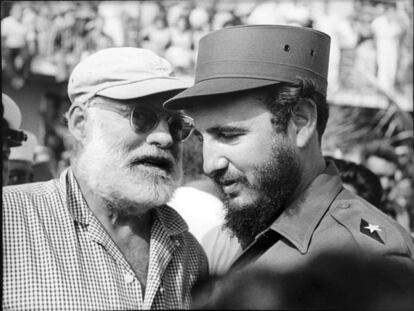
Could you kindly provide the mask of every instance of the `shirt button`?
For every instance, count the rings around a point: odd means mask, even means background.
[[[133,282],[135,278],[134,277],[134,276],[129,273],[125,273],[124,277],[125,281],[125,282],[129,284]]]
[[[160,290],[159,288],[160,293],[164,293],[165,290],[163,286],[160,286]]]
[[[339,208],[346,209],[350,207],[350,203],[346,202],[341,203],[339,204]]]
[[[177,238],[175,241],[174,239],[174,243],[176,246],[180,246],[180,242]]]

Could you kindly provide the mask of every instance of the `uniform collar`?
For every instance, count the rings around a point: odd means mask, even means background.
[[[59,182],[64,196],[66,200],[69,211],[75,221],[84,225],[89,225],[90,217],[94,217],[85,200],[71,168],[68,168],[62,172]],[[154,213],[167,234],[171,236],[180,234],[188,230],[188,226],[182,217],[172,208],[166,205],[164,205],[154,209]]]
[[[328,164],[324,171],[316,177],[307,189],[295,200],[294,200],[269,228],[277,232],[292,243],[301,253],[306,253],[308,249],[310,241],[314,231],[331,204],[342,188],[342,183],[337,169],[333,162],[327,162]]]

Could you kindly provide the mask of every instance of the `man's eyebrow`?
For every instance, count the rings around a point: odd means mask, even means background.
[[[248,130],[245,126],[239,125],[240,126],[230,125],[224,125],[222,126],[217,126],[211,127],[206,130],[207,133],[212,134],[223,132],[230,133],[243,133],[248,131]]]

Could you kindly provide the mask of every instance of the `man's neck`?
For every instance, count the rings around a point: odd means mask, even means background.
[[[316,155],[318,156],[312,157],[308,157],[304,162],[303,160],[304,166],[300,182],[298,186],[291,197],[291,202],[292,201],[299,197],[310,185],[315,179],[319,175],[325,170],[326,166],[325,161],[321,154]],[[309,158],[313,160],[309,162]]]
[[[142,214],[130,214],[129,211],[121,211],[113,204],[107,200],[97,195],[93,188],[92,190],[85,181],[80,178],[76,178],[88,206],[94,215],[100,222],[112,237],[114,235],[120,235],[129,240],[127,235],[136,236],[140,236],[144,237],[149,236],[149,232],[151,225],[151,211],[146,207],[142,207]],[[135,207],[135,211],[140,210],[139,208]]]
[[[106,200],[100,197],[82,180],[77,179],[83,195],[90,209],[109,235],[131,267],[141,284],[143,294],[145,290],[147,273],[149,261],[150,236],[152,223],[152,211],[147,209],[143,208],[143,213],[139,215],[124,214],[120,212]]]
[[[140,217],[131,215],[116,215],[116,211],[105,216],[102,215],[97,217],[116,245],[123,255],[138,279],[141,285],[142,295],[145,295],[145,291],[149,266],[150,250],[150,239],[152,220],[152,212],[148,211]]]

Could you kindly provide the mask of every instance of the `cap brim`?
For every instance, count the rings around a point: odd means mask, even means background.
[[[257,88],[280,83],[280,81],[249,78],[218,78],[201,81],[168,100],[164,104],[165,109],[183,109],[188,108],[194,105],[194,101],[192,99],[196,100],[197,97],[217,95],[242,91],[245,90]]]
[[[179,92],[186,89],[192,85],[191,81],[175,78],[167,77],[169,78],[157,78],[140,81],[122,85],[114,86],[96,92],[96,95],[99,95],[114,99],[122,99],[120,100],[137,98],[155,94],[162,93],[170,91],[175,91]]]

